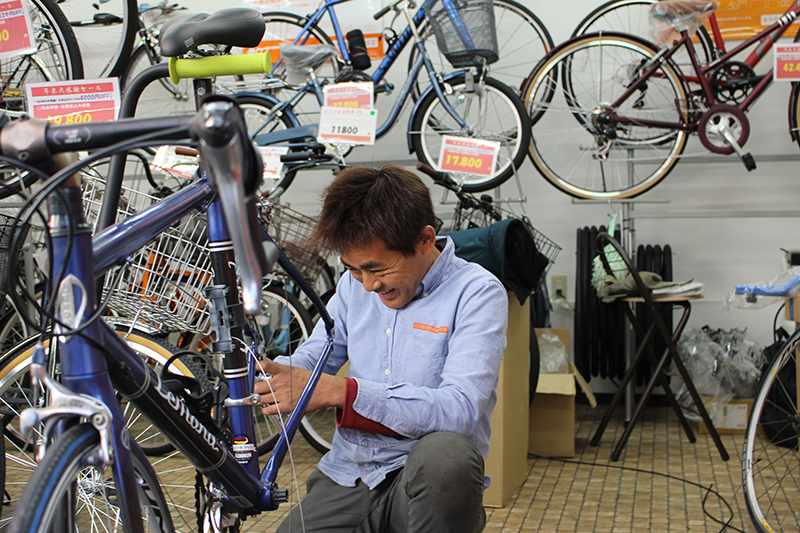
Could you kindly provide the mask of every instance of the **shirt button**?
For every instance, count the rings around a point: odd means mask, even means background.
[[[384,373],[387,375],[391,374],[390,373],[390,369],[386,368],[388,369],[385,369]]]
[[[429,293],[426,291],[424,293],[423,291],[423,296],[427,297]]]
[[[386,330],[386,334],[389,335],[391,335],[391,328],[387,328]]]

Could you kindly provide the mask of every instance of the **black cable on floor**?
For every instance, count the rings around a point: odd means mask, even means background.
[[[572,464],[597,467],[604,467],[608,468],[647,474],[658,476],[682,482],[705,490],[706,492],[702,502],[703,511],[706,516],[715,522],[722,525],[721,533],[729,529],[739,533],[748,533],[730,524],[734,516],[733,508],[728,501],[712,488],[713,484],[707,487],[696,482],[670,474],[637,468],[598,463],[587,462],[556,458],[544,457],[531,454],[532,457]],[[713,516],[706,510],[705,505],[709,494],[714,493],[725,505],[730,511],[731,517],[725,522]]]

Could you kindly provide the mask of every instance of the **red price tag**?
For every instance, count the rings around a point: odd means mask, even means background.
[[[90,122],[112,121],[116,119],[120,105],[120,94],[118,82],[116,78],[103,79],[27,84],[26,89],[29,113],[35,118],[45,119],[57,125],[80,124]]]
[[[324,88],[324,98],[325,106],[339,108],[362,109],[372,109],[373,105],[373,86],[372,82],[347,82],[328,86]]]
[[[775,45],[773,54],[774,58],[774,81],[800,81],[800,45]]]
[[[444,136],[439,161],[440,170],[485,176],[493,176],[500,147],[500,143],[492,141]]]
[[[0,2],[0,57],[15,55],[23,53],[29,53],[35,51],[36,45],[30,16],[26,4],[19,0]]]

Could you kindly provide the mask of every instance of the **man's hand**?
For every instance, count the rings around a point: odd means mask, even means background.
[[[311,375],[310,371],[300,368],[282,365],[269,361],[259,361],[262,371],[272,376],[269,380],[255,383],[254,392],[261,394],[260,404],[265,415],[272,415],[280,413],[289,413],[300,396]],[[346,378],[322,374],[307,408],[308,412],[330,407],[344,407],[346,386]]]

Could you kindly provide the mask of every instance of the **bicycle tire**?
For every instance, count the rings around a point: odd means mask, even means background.
[[[602,123],[595,120],[605,108],[618,97],[643,65],[657,54],[658,50],[649,42],[630,35],[609,33],[584,35],[569,40],[558,47],[539,65],[523,91],[523,99],[532,110],[543,111],[531,141],[529,153],[536,168],[545,179],[559,190],[577,198],[597,199],[632,198],[649,190],[666,177],[676,164],[687,143],[688,133],[685,129],[648,128],[637,124],[637,120],[656,120],[672,124],[685,124],[688,119],[686,109],[689,104],[685,84],[679,70],[670,62],[663,62],[639,93],[628,98],[614,112],[633,122],[623,128],[614,122]],[[595,83],[602,72],[608,73],[600,87]]]
[[[498,156],[496,171],[489,177],[466,174],[460,175],[463,190],[467,192],[479,192],[495,188],[509,179],[523,163],[531,135],[530,119],[519,97],[511,88],[494,78],[486,77],[481,90],[473,90],[466,84],[465,77],[462,73],[446,81],[452,91],[445,92],[445,97],[455,110],[475,131],[469,137],[502,142]],[[412,148],[421,162],[436,168],[443,135],[466,136],[453,118],[446,112],[434,91],[429,91],[418,103],[412,119],[410,135]]]
[[[788,113],[790,136],[800,147],[800,83],[792,83],[789,101],[789,109]],[[794,38],[795,43],[800,42],[800,28]]]
[[[519,94],[524,86],[528,65],[536,63],[554,48],[553,40],[544,24],[531,10],[514,0],[493,0],[494,15],[497,32],[499,60],[489,66],[489,71],[493,77],[502,80]],[[426,42],[426,52],[437,72],[446,72],[452,69],[444,56],[435,45],[430,47],[428,43],[435,44],[431,27],[427,16],[418,28],[419,34]],[[419,78],[413,85],[411,95],[415,102],[423,92],[425,84],[421,87]],[[411,47],[408,62],[409,73],[415,61],[418,53],[416,47]],[[469,9],[469,0],[465,0],[464,7]],[[423,81],[427,81],[427,77],[423,77]]]
[[[588,33],[594,33],[600,31],[610,31],[635,35],[652,42],[649,14],[650,6],[659,0],[610,0],[594,10],[577,25],[571,36],[574,37]],[[715,46],[706,28],[702,26],[697,30],[695,51],[701,66],[709,63],[714,57]],[[685,73],[695,74],[688,54],[682,50],[672,57],[673,62]]]
[[[60,510],[74,517],[77,530],[88,528],[92,530],[118,530],[121,518],[114,500],[114,482],[102,468],[88,465],[96,462],[92,457],[96,452],[100,439],[94,427],[89,424],[80,424],[69,429],[50,446],[44,458],[27,485],[18,511],[10,529],[16,533],[54,531],[58,514],[59,506],[75,497],[72,508]],[[146,457],[135,445],[131,449],[134,473],[137,477],[142,516],[146,531],[169,533],[174,532],[169,510],[157,477]]]
[[[79,46],[73,30],[63,13],[54,0],[30,0],[29,5],[36,40],[37,50],[33,55],[35,59],[49,74],[47,81],[77,80],[84,77],[84,66]],[[8,73],[7,57],[3,62],[2,72]]]
[[[83,60],[84,71],[87,78],[121,77],[130,59],[138,29],[138,5],[136,0],[108,0],[102,4],[102,12],[91,0],[66,0],[59,5],[74,31]],[[104,17],[108,23],[92,23],[97,16]]]
[[[796,500],[800,484],[800,463],[798,459],[798,431],[797,388],[796,375],[789,374],[790,380],[782,379],[782,372],[797,372],[797,350],[800,343],[800,328],[787,340],[763,372],[752,406],[745,432],[742,456],[742,469],[743,491],[750,519],[759,533],[770,533],[796,530],[800,515]],[[795,390],[790,390],[790,383],[795,385]]]

